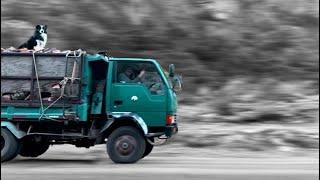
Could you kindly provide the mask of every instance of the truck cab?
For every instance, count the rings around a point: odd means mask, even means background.
[[[153,59],[109,57],[105,54],[88,54],[84,51],[68,53],[1,53],[1,93],[2,97],[1,106],[1,161],[8,161],[19,154],[26,157],[35,157],[44,153],[50,145],[59,144],[73,144],[78,147],[89,147],[99,144],[106,144],[108,155],[114,163],[133,163],[146,156],[152,151],[155,138],[167,139],[178,132],[177,119],[177,100],[176,93],[182,85],[174,72],[174,66],[170,65],[169,72],[165,72],[157,61]]]

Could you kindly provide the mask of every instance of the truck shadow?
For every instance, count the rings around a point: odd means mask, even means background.
[[[39,159],[41,158],[36,159],[32,158],[28,159],[30,158],[18,158],[20,159],[13,160],[9,162],[3,164],[34,164],[39,165],[44,164],[48,165],[49,164],[55,165],[64,164],[87,164],[85,165],[91,164],[95,164],[101,161],[100,159],[94,159],[96,158],[90,159],[54,159],[50,158],[50,159],[43,158]]]

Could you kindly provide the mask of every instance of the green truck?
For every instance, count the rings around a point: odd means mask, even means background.
[[[174,73],[174,65],[169,65],[169,72],[164,71],[158,62],[153,59],[109,57],[106,53],[89,54],[84,51],[79,50],[54,53],[28,52],[1,52],[1,162],[8,161],[19,155],[26,157],[36,157],[46,152],[51,144],[71,144],[77,147],[89,147],[99,144],[106,144],[106,148],[109,158],[116,163],[133,163],[148,155],[152,150],[156,139],[168,139],[178,132],[177,119],[177,101],[176,92],[181,89],[181,79]]]

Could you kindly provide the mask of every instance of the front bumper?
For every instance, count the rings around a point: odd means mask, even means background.
[[[175,124],[172,124],[168,126],[165,127],[165,135],[169,138],[178,133],[178,127],[177,123],[173,123]]]
[[[164,127],[165,128],[160,131],[162,132],[151,132],[147,134],[146,133],[146,137],[150,138],[153,137],[157,137],[161,139],[167,139],[178,133],[178,127],[177,123],[173,123],[175,124],[168,125]]]

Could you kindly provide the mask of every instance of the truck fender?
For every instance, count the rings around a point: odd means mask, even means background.
[[[119,112],[115,113],[109,113],[112,117],[104,126],[101,130],[100,133],[104,132],[106,130],[114,124],[114,123],[125,119],[126,120],[130,120],[137,124],[138,127],[143,131],[144,135],[147,135],[148,133],[148,128],[146,124],[142,118],[138,115],[134,113],[121,112],[117,113]]]
[[[18,130],[14,124],[10,122],[5,121],[1,121],[1,128],[5,128],[9,130],[17,139],[19,139],[23,138],[26,134],[25,132]]]

